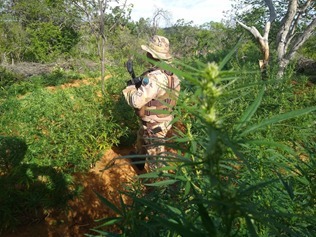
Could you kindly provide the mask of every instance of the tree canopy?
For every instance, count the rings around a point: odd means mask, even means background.
[[[21,61],[46,62],[53,62],[59,58],[76,57],[86,57],[95,60],[103,58],[102,62],[114,60],[119,56],[118,50],[127,55],[130,50],[146,40],[152,35],[157,33],[167,35],[170,39],[175,56],[179,57],[200,58],[205,61],[220,60],[231,49],[245,30],[228,22],[206,22],[198,27],[191,22],[186,22],[182,19],[178,19],[173,25],[163,28],[159,25],[162,19],[170,19],[170,13],[166,10],[157,8],[151,19],[141,18],[137,21],[133,21],[130,16],[133,6],[127,5],[126,1],[112,1],[106,0],[100,1],[62,0],[3,0],[0,6],[0,53],[1,63],[12,63]],[[261,49],[264,53],[263,62],[272,54],[271,60],[277,61],[280,66],[278,73],[282,73],[298,52],[310,55],[313,50],[313,33],[316,25],[315,14],[315,1],[309,0],[293,0],[289,1],[281,0],[272,1],[264,0],[233,0],[234,11],[230,13],[229,17],[235,19],[247,29],[255,33]],[[259,58],[254,58],[258,50],[248,42],[248,46],[242,45],[239,50],[243,59],[254,62]],[[267,22],[269,22],[269,33],[267,34]],[[271,23],[271,12],[275,19]],[[131,43],[126,43],[127,38]]]

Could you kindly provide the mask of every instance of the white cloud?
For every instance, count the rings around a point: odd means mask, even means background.
[[[223,11],[226,11],[230,9],[231,1],[229,0],[170,0],[127,0],[134,5],[132,12],[132,19],[136,21],[137,20],[142,17],[146,19],[147,18],[152,18],[155,9],[160,8],[167,11],[171,13],[172,17],[172,23],[175,23],[179,19],[183,19],[187,22],[193,21],[193,24],[201,25],[202,23],[213,21],[220,22],[224,17]]]

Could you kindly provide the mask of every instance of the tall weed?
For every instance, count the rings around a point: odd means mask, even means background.
[[[313,104],[314,94],[304,91],[302,98],[296,97],[290,82],[284,81],[282,85],[272,82],[262,82],[259,74],[253,73],[240,75],[232,71],[220,71],[220,67],[213,63],[205,65],[200,63],[197,69],[182,64],[182,72],[174,69],[175,73],[183,77],[181,99],[175,112],[178,121],[185,129],[177,131],[178,136],[173,137],[168,146],[177,151],[165,154],[163,158],[168,160],[168,165],[153,172],[139,175],[140,183],[122,193],[135,201],[130,205],[122,204],[122,208],[118,208],[104,198],[101,199],[117,213],[117,217],[100,220],[100,227],[94,230],[102,236],[314,236],[316,232],[314,225],[315,219],[315,150],[315,136],[311,131],[315,130],[315,112],[316,108]],[[121,235],[106,232],[107,226],[114,224],[120,229]],[[295,98],[296,104],[290,102]],[[309,144],[304,142],[310,140]]]
[[[115,123],[111,122],[111,118],[103,116],[103,108],[102,97],[98,97],[98,87],[89,85],[76,88],[69,88],[55,92],[44,89],[40,89],[26,95],[22,98],[12,98],[4,102],[1,106],[2,113],[1,120],[2,134],[19,136],[25,139],[29,147],[28,151],[26,155],[26,159],[39,165],[48,165],[76,171],[85,170],[92,164],[98,160],[101,153],[105,148],[117,143],[117,139],[123,132]]]

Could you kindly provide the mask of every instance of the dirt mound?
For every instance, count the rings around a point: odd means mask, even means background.
[[[127,155],[133,148],[114,148],[107,151],[101,160],[87,173],[76,174],[75,179],[77,183],[82,185],[84,189],[81,196],[69,202],[69,207],[67,210],[53,211],[43,219],[40,223],[36,223],[26,226],[22,226],[13,233],[8,233],[1,236],[6,237],[79,237],[89,233],[97,234],[91,231],[90,229],[99,225],[94,220],[107,217],[111,217],[115,215],[112,210],[102,203],[95,193],[96,192],[100,194],[118,206],[120,206],[119,192],[124,189],[137,174],[127,159],[118,159],[112,167],[102,172],[101,170],[109,164],[113,158]],[[124,202],[126,203],[130,202],[129,198],[123,197]]]

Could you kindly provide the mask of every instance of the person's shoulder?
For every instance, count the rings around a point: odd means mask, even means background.
[[[151,71],[147,73],[146,72],[146,76],[152,78],[165,76],[165,75],[163,71],[159,69],[156,69]]]

